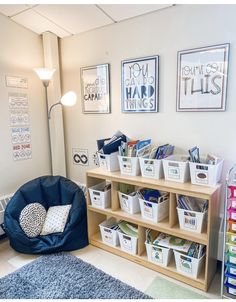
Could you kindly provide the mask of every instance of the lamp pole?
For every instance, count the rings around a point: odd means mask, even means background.
[[[72,91],[69,91],[62,96],[60,100],[56,103],[49,107],[48,100],[48,91],[47,89],[49,85],[50,80],[51,80],[53,75],[56,70],[57,69],[41,68],[35,68],[34,70],[42,82],[45,89],[45,93],[47,112],[48,133],[49,148],[50,156],[50,171],[52,176],[53,174],[53,167],[52,146],[50,128],[51,111],[56,105],[60,105],[71,106],[75,105],[77,98],[76,93]],[[63,141],[64,139],[64,133],[63,135]]]
[[[49,150],[50,158],[50,174],[53,175],[53,171],[52,156],[51,142],[50,127],[49,119],[48,114],[48,107],[49,109],[48,102],[48,93],[47,89],[49,84],[49,81],[43,81],[43,84],[45,88],[46,107],[47,113],[47,117],[48,133]]]

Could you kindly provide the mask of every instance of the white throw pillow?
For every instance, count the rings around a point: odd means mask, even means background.
[[[45,221],[46,215],[46,209],[39,203],[31,203],[22,209],[19,219],[19,223],[22,229],[27,236],[31,238],[37,237],[41,232]]]
[[[63,232],[68,218],[69,212],[71,208],[71,205],[63,205],[59,206],[55,206],[49,207],[43,227],[41,232],[40,235],[46,235],[54,233],[58,233]]]

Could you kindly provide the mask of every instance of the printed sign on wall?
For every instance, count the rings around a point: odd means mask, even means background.
[[[13,144],[26,143],[30,143],[31,137],[30,132],[30,128],[28,127],[13,127],[11,128],[12,138],[12,142]]]
[[[25,93],[21,93],[9,92],[8,96],[9,104],[10,125],[12,145],[13,159],[16,161],[20,160],[24,160],[32,158],[31,136],[30,129],[29,125],[30,121],[28,109],[28,95]]]
[[[14,76],[6,76],[6,86],[9,87],[19,88],[23,88],[27,89],[28,87],[28,79],[24,77]]]
[[[23,160],[32,158],[32,154],[31,145],[30,143],[26,144],[13,144],[12,148],[13,150],[13,159],[17,161],[18,160]]]
[[[83,110],[84,113],[110,113],[110,100],[109,77],[109,64],[102,64],[104,65],[99,65],[88,67],[83,67],[81,70],[82,96]]]
[[[132,60],[128,60],[122,61],[122,112],[158,112],[158,98],[159,86],[158,88],[159,76],[158,72],[159,66],[159,56],[154,56],[150,57],[142,58]]]
[[[79,165],[88,166],[89,164],[89,160],[88,151],[87,149],[73,148],[72,151],[73,163]]]
[[[178,52],[178,74],[177,97],[177,111],[224,111],[226,103],[227,78],[228,68],[229,44],[219,45],[201,48],[183,51]]]

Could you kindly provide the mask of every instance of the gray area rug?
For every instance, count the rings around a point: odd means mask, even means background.
[[[16,271],[0,279],[0,299],[150,299],[150,297],[130,286],[114,278],[93,266],[70,254],[62,253],[42,256],[34,261],[28,264]]]

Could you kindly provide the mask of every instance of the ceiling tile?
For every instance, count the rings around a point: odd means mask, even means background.
[[[79,5],[39,5],[33,9],[49,19],[62,27],[72,33],[76,34],[100,27],[108,24],[113,23],[111,19],[104,14],[101,10],[94,5]]]
[[[101,5],[99,4],[98,6],[116,21],[119,21],[137,16],[154,11],[167,7],[172,6],[172,4],[157,4],[152,5],[138,4],[139,5],[133,4],[110,4],[106,5],[106,4]]]
[[[2,4],[0,6],[0,12],[9,17],[10,17],[16,14],[29,8],[29,6],[27,5],[22,5],[10,4],[6,5]]]
[[[12,20],[37,33],[40,34],[44,32],[49,31],[53,33],[62,38],[71,34],[61,28],[40,15],[36,12],[31,9],[17,15],[13,17],[12,16]]]

